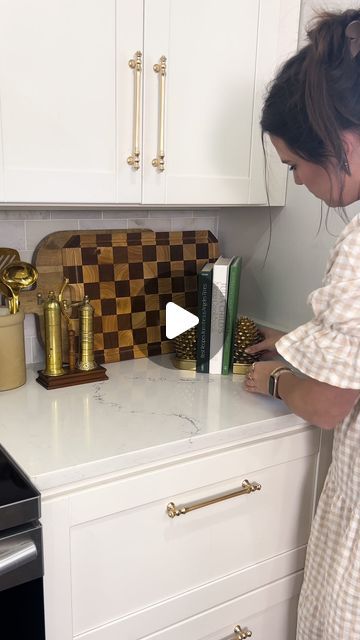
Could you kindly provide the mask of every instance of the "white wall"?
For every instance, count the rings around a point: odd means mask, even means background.
[[[338,234],[344,226],[334,210],[330,210],[328,227],[333,236],[325,229],[326,206],[323,207],[323,223],[319,234],[317,234],[321,213],[321,203],[303,187],[296,186],[290,173],[288,184],[287,205],[282,209],[272,209],[271,215],[273,220],[271,244],[267,261],[263,267],[269,236],[269,210],[261,208],[249,208],[222,211],[219,220],[219,236],[223,253],[227,255],[243,255],[244,267],[242,276],[239,311],[259,321],[288,331],[311,318],[311,310],[306,303],[308,294],[314,289],[320,286],[329,250]],[[300,29],[300,42],[303,42],[305,25],[314,13],[314,8],[326,9],[360,7],[360,2],[339,0],[331,2],[324,0],[303,0]],[[348,209],[349,218],[360,209],[360,204]]]

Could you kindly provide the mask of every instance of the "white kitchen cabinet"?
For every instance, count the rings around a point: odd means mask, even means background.
[[[320,436],[319,430],[307,427],[295,433],[264,438],[250,443],[206,451],[199,455],[181,457],[148,469],[144,468],[70,489],[43,500],[43,516],[45,567],[45,603],[47,640],[116,640],[120,637],[127,640],[181,638],[197,640],[221,640],[231,634],[231,625],[254,626],[253,637],[263,640],[264,629],[272,626],[273,637],[283,640],[295,637],[295,610],[315,500]],[[198,508],[182,515],[169,518],[167,506],[173,501],[177,507],[195,504]],[[232,496],[247,478],[255,488],[250,494]],[[201,615],[205,624],[198,625]]]
[[[292,575],[219,606],[156,633],[148,635],[144,627],[141,640],[243,640],[242,633],[251,633],[252,640],[264,640],[268,638],[279,640],[295,640],[298,597],[300,591],[303,575],[302,571]],[[102,629],[79,636],[83,640],[116,640],[120,637],[128,640],[133,636],[119,634],[112,625]]]
[[[298,597],[303,577],[302,572],[293,575],[227,603],[158,633],[144,636],[144,640],[198,640],[242,640],[246,637],[251,637],[255,640],[263,640],[270,638],[277,640],[295,640]],[[90,634],[88,640],[92,640]],[[241,634],[252,634],[247,636]]]
[[[206,204],[211,205],[268,204],[264,174],[264,160],[259,123],[265,88],[270,81],[279,62],[296,49],[300,2],[296,0],[239,0],[181,0],[152,0],[145,3],[145,44],[144,129],[144,202],[164,204]],[[165,88],[165,131],[164,135],[165,171],[153,170],[151,162],[159,147],[157,122],[158,108],[157,100],[158,84],[151,67],[162,55],[166,57],[167,72]],[[269,158],[269,184],[273,204],[283,204],[285,200],[286,170],[272,154]]]
[[[0,27],[1,167],[0,200],[4,202],[82,203],[141,202],[141,176],[131,171],[123,160],[129,155],[132,143],[133,109],[133,74],[127,63],[137,49],[142,49],[143,31],[143,4],[141,0],[0,0]]]
[[[194,205],[216,205],[267,204],[263,153],[258,122],[265,88],[280,61],[296,49],[300,0],[106,0],[0,0],[0,69],[1,119],[0,202],[7,203]],[[268,170],[271,204],[285,203],[286,170],[270,152]],[[127,162],[137,140],[140,166],[137,170]],[[141,74],[128,66],[137,51],[141,52]],[[162,59],[166,68],[165,77],[153,70]],[[153,166],[153,160],[161,154],[165,170]],[[137,118],[135,86],[139,89]]]

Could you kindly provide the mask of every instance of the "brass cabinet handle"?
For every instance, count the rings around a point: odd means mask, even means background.
[[[135,54],[134,59],[129,60],[128,66],[135,71],[134,100],[134,117],[133,140],[133,154],[127,158],[127,163],[132,166],[136,170],[138,170],[140,166],[140,134],[141,112],[141,84],[142,62],[142,53],[138,50]]]
[[[171,518],[173,518],[201,508],[207,506],[235,497],[252,493],[261,489],[261,485],[259,483],[255,482],[250,483],[246,478],[242,483],[241,488],[231,492],[214,496],[202,501],[198,501],[185,505],[177,507],[172,501],[167,506],[167,515]]]
[[[246,638],[248,638],[252,637],[252,632],[249,630],[244,630],[239,626],[241,625],[237,625],[236,627],[235,625],[234,632],[235,636],[234,640],[246,640]]]
[[[155,73],[159,74],[160,82],[160,103],[159,126],[159,136],[157,157],[152,160],[152,165],[160,171],[164,171],[165,167],[165,151],[164,146],[165,124],[165,89],[166,67],[167,60],[165,56],[161,56],[160,63],[153,66]]]

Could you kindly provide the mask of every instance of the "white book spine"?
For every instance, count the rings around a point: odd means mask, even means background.
[[[225,328],[229,270],[230,264],[225,264],[217,265],[215,262],[213,273],[212,307],[211,312],[210,352],[209,369],[209,373],[218,374],[222,374],[223,345]]]

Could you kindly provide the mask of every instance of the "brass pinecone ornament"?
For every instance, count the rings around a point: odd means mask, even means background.
[[[245,353],[245,348],[254,344],[261,342],[264,338],[254,322],[249,318],[245,316],[242,316],[237,319],[234,342],[233,357],[233,373],[242,374],[246,374],[250,369],[252,363],[260,359],[260,354],[252,354],[252,355]]]
[[[173,341],[176,356],[175,361],[176,366],[181,369],[192,370],[196,371],[196,356],[197,334],[197,330],[195,326],[176,337]]]

